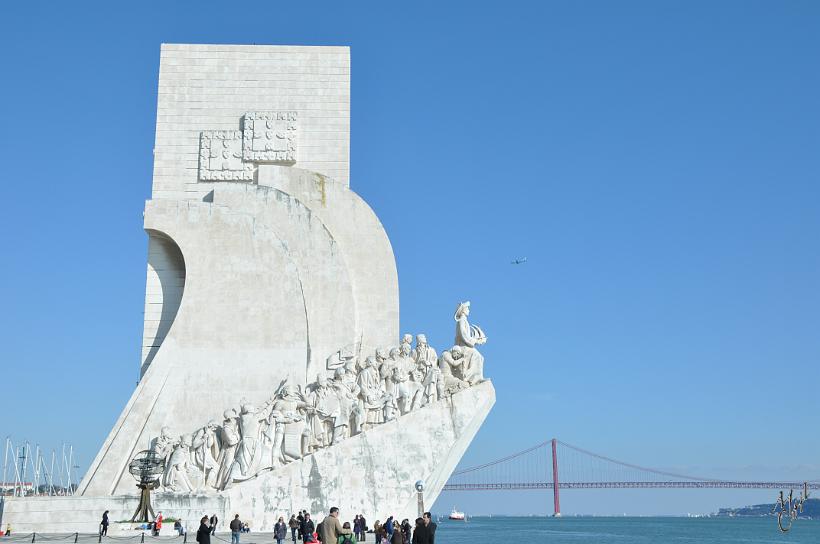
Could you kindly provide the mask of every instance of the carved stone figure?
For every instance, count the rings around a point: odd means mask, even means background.
[[[347,369],[337,369],[334,384],[339,402],[339,415],[335,420],[333,444],[346,438],[360,433],[365,416],[359,401],[360,390],[355,372]]]
[[[406,345],[408,354],[411,350],[412,346],[412,340],[413,338],[411,334],[407,333],[402,336],[401,342],[399,348],[403,349]]]
[[[335,423],[339,410],[339,401],[325,374],[319,374],[317,378],[311,399],[313,409],[310,416],[310,426],[312,434],[312,439],[309,445],[310,451],[327,446],[331,444]]]
[[[408,375],[416,367],[415,362],[411,356],[412,348],[410,344],[402,342],[399,347],[398,364],[402,371],[404,373]]]
[[[425,334],[418,334],[416,338],[417,344],[411,355],[417,366],[423,375],[423,383],[424,389],[422,405],[436,401],[439,397],[443,396],[444,386],[438,366],[438,358],[436,352],[427,342]]]
[[[241,439],[237,447],[234,463],[230,471],[229,480],[222,489],[227,489],[232,482],[245,480],[257,474],[261,466],[263,451],[261,444],[262,431],[261,424],[266,421],[269,413],[269,403],[259,410],[249,403],[242,403],[239,419],[239,428]]]
[[[469,374],[472,377],[468,381],[472,384],[478,383],[484,381],[483,372],[484,357],[479,352],[475,346],[486,343],[487,338],[482,329],[477,325],[470,325],[468,318],[470,311],[470,302],[466,301],[459,304],[454,314],[454,319],[456,323],[455,345],[462,347],[466,364],[465,375]]]
[[[192,447],[195,465],[201,472],[203,476],[203,486],[214,487],[219,465],[220,446],[218,433],[219,428],[215,421],[211,420],[207,425],[196,432],[192,441]]]
[[[218,489],[223,489],[228,485],[229,481],[231,468],[234,463],[237,447],[241,439],[236,412],[233,408],[223,412],[223,422],[219,434],[221,446],[220,454],[218,459],[219,467],[215,480],[215,484]]]
[[[439,367],[441,371],[446,395],[451,395],[462,389],[466,388],[470,384],[464,379],[464,366],[465,360],[463,356],[463,349],[459,346],[454,346],[448,351],[443,351],[439,361]]]
[[[154,439],[151,449],[157,453],[165,462],[167,467],[169,457],[173,449],[175,440],[172,434],[171,428],[167,426],[163,426],[160,432],[160,436]]]
[[[376,367],[376,360],[372,357],[366,357],[364,366],[359,374],[359,379],[360,395],[362,400],[363,410],[366,416],[363,426],[363,430],[375,424],[381,423],[383,418],[383,410],[386,402],[385,393],[382,380]]]
[[[167,462],[162,484],[163,482],[164,487],[172,491],[179,492],[187,492],[192,491],[194,487],[188,475],[191,437],[190,435],[182,435],[179,440],[174,446]]]
[[[437,364],[437,356],[436,351],[427,343],[426,334],[418,334],[416,337],[416,348],[413,349],[410,356],[417,365],[430,366]]]
[[[296,387],[291,385],[285,385],[275,399],[272,406],[269,421],[274,431],[272,454],[272,467],[299,459],[308,451],[309,431],[305,425],[305,413],[312,409]]]
[[[421,395],[421,386],[415,382],[411,380],[411,374],[396,366],[393,370],[392,383],[393,381],[393,397],[400,414],[404,415],[416,407]]]
[[[386,350],[382,348],[376,349],[375,362],[375,366],[378,370],[380,379],[382,380],[382,387],[385,392],[388,392],[390,387],[389,378],[392,372],[390,359],[388,359]]]

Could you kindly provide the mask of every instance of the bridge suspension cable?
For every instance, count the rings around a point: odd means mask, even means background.
[[[553,489],[555,515],[560,515],[559,489],[696,488],[794,489],[802,488],[805,482],[771,481],[737,481],[702,477],[661,470],[621,461],[566,443],[555,438],[504,457],[478,465],[455,471],[444,487],[445,491],[512,490]],[[820,480],[806,480],[807,488],[815,490],[820,489]]]

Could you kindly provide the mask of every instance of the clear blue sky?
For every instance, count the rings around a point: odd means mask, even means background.
[[[488,333],[486,370],[497,388],[497,404],[465,457],[465,466],[489,460],[553,437],[634,463],[718,477],[820,478],[817,387],[820,382],[820,105],[820,4],[808,1],[443,3],[343,2],[53,2],[17,1],[0,6],[2,187],[0,293],[0,378],[3,392],[0,434],[53,446],[70,439],[86,469],[128,398],[138,375],[147,246],[140,212],[150,195],[159,49],[161,42],[350,45],[352,57],[352,121],[351,186],[376,209],[392,241],[399,269],[403,331],[424,332],[439,349],[452,341],[454,305],[461,299],[473,300],[473,317]],[[700,511],[773,499],[774,492],[605,492],[564,493],[564,512],[643,513]],[[469,512],[547,513],[547,494],[444,495],[437,510],[457,504]],[[527,265],[510,266],[511,258],[528,256]]]

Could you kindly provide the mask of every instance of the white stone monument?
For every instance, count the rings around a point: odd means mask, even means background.
[[[476,348],[487,340],[481,329],[468,323],[469,301],[456,308],[456,346],[439,356],[422,335],[400,338],[397,270],[390,242],[374,212],[349,186],[350,65],[347,47],[163,45],[161,52],[152,198],[145,205],[144,226],[149,238],[141,380],[72,498],[9,499],[4,516],[18,532],[86,532],[95,530],[102,511],[109,510],[111,519],[129,519],[141,494],[128,470],[129,462],[143,450],[153,450],[165,462],[153,503],[167,515],[193,521],[213,513],[227,521],[236,512],[256,530],[270,530],[277,519],[306,508],[317,516],[338,505],[345,520],[360,512],[372,520],[393,516],[415,518],[417,480],[425,480],[428,505],[434,501],[494,403],[494,389],[484,378],[484,359]]]

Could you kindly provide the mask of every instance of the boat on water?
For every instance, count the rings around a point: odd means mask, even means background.
[[[448,519],[453,520],[464,521],[465,519],[465,515],[464,513],[459,511],[454,507],[450,514],[449,513]]]

